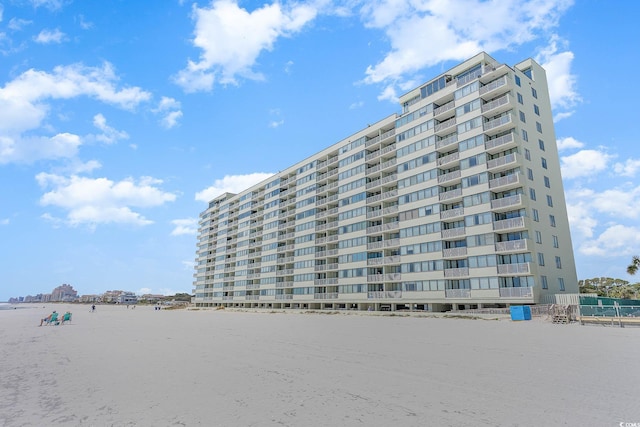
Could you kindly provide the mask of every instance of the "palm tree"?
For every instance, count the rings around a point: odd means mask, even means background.
[[[632,262],[627,268],[627,273],[631,275],[633,275],[637,272],[640,267],[640,257],[638,256],[633,256],[632,261]]]

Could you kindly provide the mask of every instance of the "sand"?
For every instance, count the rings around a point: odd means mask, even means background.
[[[155,310],[151,307],[98,306],[94,314],[85,305],[51,305],[0,311],[0,426],[459,426],[618,426],[622,423],[640,423],[640,328],[568,325],[556,325],[538,318],[531,321],[483,320],[367,315],[233,312],[228,310]],[[72,324],[38,327],[39,319],[52,311],[73,311]]]

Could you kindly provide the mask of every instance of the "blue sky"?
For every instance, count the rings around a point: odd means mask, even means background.
[[[636,281],[624,272],[633,254],[640,254],[640,161],[633,124],[639,121],[638,106],[639,2],[625,2],[623,7],[611,7],[604,2],[559,0],[464,0],[260,2],[115,1],[85,2],[69,0],[0,0],[0,302],[14,296],[49,292],[62,283],[72,284],[81,295],[114,289],[158,293],[191,292],[198,214],[207,207],[206,201],[225,191],[238,192],[400,109],[396,97],[483,50],[510,66],[530,56],[547,68],[579,279],[606,276]]]

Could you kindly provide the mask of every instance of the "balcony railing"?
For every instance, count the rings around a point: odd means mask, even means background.
[[[520,194],[517,195],[511,196],[498,199],[491,200],[491,208],[496,209],[515,206],[522,204],[522,198]]]
[[[495,242],[495,248],[496,252],[512,252],[526,250],[528,249],[528,241],[525,239],[519,239],[521,240],[516,240],[500,242]]]
[[[501,230],[521,228],[525,226],[525,221],[524,217],[518,217],[512,218],[493,222],[493,229],[497,231],[497,230]]]
[[[499,288],[499,297],[516,298],[533,298],[533,288],[529,287],[506,287],[504,288]]]
[[[370,299],[381,299],[398,298],[402,298],[402,291],[371,291],[367,293],[367,298]]]
[[[315,293],[314,295],[314,299],[337,299],[338,297],[338,292],[332,292],[330,293]]]
[[[445,269],[444,272],[444,276],[447,277],[468,277],[469,275],[469,268],[467,267],[463,267],[459,268],[453,268]]]
[[[489,188],[493,189],[499,187],[508,185],[517,184],[520,182],[519,175],[521,174],[515,173],[508,175],[490,180],[489,183]]]
[[[499,264],[497,267],[498,274],[526,274],[530,273],[530,263],[526,262],[527,263],[503,264]]]
[[[445,297],[448,298],[470,298],[471,294],[470,289],[446,289],[445,292]]]

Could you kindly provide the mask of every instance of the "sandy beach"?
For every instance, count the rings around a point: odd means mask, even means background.
[[[234,312],[226,310],[156,310],[152,307],[97,306],[95,314],[86,305],[50,305],[0,311],[0,426],[473,426],[618,426],[622,423],[640,423],[640,328],[567,325],[555,325],[541,318],[530,321],[454,319],[407,316]],[[71,324],[37,327],[41,319],[53,310],[74,312]]]

